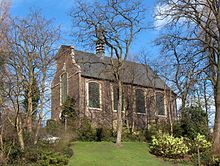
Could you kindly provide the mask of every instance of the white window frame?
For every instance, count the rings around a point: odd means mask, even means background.
[[[86,104],[88,109],[93,110],[100,110],[98,111],[102,110],[102,87],[100,82],[98,81],[93,80],[90,80],[86,81]],[[92,83],[90,82],[94,82],[98,84],[99,86],[99,102],[100,108],[96,108],[92,107],[89,106],[89,83]]]

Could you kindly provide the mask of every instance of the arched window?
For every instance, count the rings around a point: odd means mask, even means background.
[[[100,84],[95,82],[89,82],[88,85],[88,104],[89,104],[88,106],[92,108],[100,108]]]
[[[135,93],[136,101],[136,112],[139,113],[146,113],[145,108],[145,98],[144,91],[141,89],[136,89]]]
[[[164,102],[164,95],[162,93],[158,92],[156,94],[156,106],[157,114],[160,115],[165,115]]]
[[[67,97],[67,73],[66,72],[62,74],[60,78],[61,80],[61,104],[62,104],[66,101]]]

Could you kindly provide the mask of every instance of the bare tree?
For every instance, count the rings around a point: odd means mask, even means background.
[[[189,44],[185,42],[186,46],[192,45],[191,48],[199,46],[200,50],[197,54],[201,57],[198,59],[200,63],[204,65],[203,70],[207,75],[207,78],[212,82],[214,94],[216,111],[215,116],[214,134],[213,141],[213,149],[216,154],[220,154],[220,79],[219,75],[220,61],[220,40],[219,35],[220,31],[219,16],[220,12],[218,0],[212,0],[214,1],[206,0],[191,1],[185,0],[165,0],[161,2],[160,7],[157,14],[157,18],[164,19],[168,22],[170,27],[174,28],[181,27],[182,34],[170,34],[169,36],[176,40],[189,42]]]
[[[51,74],[50,68],[53,63],[55,53],[56,49],[56,45],[60,38],[60,28],[53,26],[51,20],[47,20],[43,17],[39,11],[31,11],[27,17],[23,18],[12,18],[7,35],[7,40],[8,50],[4,53],[9,54],[6,67],[8,78],[8,85],[11,85],[6,91],[7,96],[10,100],[9,105],[12,105],[11,110],[16,116],[9,117],[10,121],[17,129],[18,138],[22,151],[25,147],[25,143],[23,137],[23,130],[29,132],[34,138],[33,143],[37,143],[38,139],[39,131],[41,127],[42,120],[48,100],[48,91],[50,88],[49,81]],[[33,109],[33,95],[39,95],[39,103],[34,103],[37,105],[37,109]],[[33,87],[35,81],[36,81],[39,89],[39,93],[37,94],[36,93]],[[27,110],[25,111],[23,102],[25,97],[27,97]],[[33,119],[33,115],[37,115],[37,118]]]
[[[144,13],[145,9],[143,7],[142,1],[122,0],[107,0],[103,1],[97,1],[93,3],[83,2],[78,1],[73,9],[70,14],[74,25],[74,38],[80,42],[88,46],[94,45],[96,43],[105,44],[110,54],[112,71],[115,77],[115,81],[117,82],[119,91],[118,103],[117,120],[117,139],[116,143],[119,145],[121,144],[122,124],[122,88],[121,71],[126,60],[127,59],[132,42],[137,34],[145,27],[143,27]]]
[[[157,39],[156,44],[160,46],[161,46],[161,54],[166,56],[164,57],[160,57],[159,65],[157,65],[161,76],[168,81],[169,84],[175,85],[176,89],[175,89],[179,97],[181,98],[182,108],[183,110],[186,106],[186,104],[187,98],[189,94],[190,89],[198,82],[199,82],[199,79],[206,79],[203,77],[199,77],[200,74],[204,72],[204,65],[200,65],[200,55],[198,56],[196,55],[200,54],[200,47],[198,48],[197,49],[195,45],[193,49],[190,44],[190,41],[187,42],[183,41],[176,40],[169,36],[170,35],[166,35],[162,37]],[[189,47],[186,45],[187,43]]]
[[[0,40],[1,38],[0,43],[0,50],[4,48],[5,46],[6,48],[6,44],[3,42],[5,42],[4,38],[5,40],[5,34],[7,30],[9,21],[9,10],[11,2],[10,0],[2,0],[0,3]]]
[[[2,89],[4,89],[3,78],[5,71],[4,65],[6,57],[5,56],[3,53],[6,48],[7,45],[5,43],[5,35],[7,31],[8,27],[9,15],[10,1],[9,1],[4,0],[0,2],[0,82],[1,86],[0,91],[0,160],[4,161],[3,160],[4,156],[4,146],[3,139],[4,123],[5,119],[3,117],[4,112],[5,110],[4,105],[5,98],[4,100]],[[1,165],[1,161],[0,163]]]

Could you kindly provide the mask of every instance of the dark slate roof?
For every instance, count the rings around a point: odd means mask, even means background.
[[[112,67],[110,61],[110,57],[106,57],[106,56],[102,57],[98,56],[95,54],[75,50],[75,59],[77,63],[81,68],[81,75],[86,77],[90,77],[99,79],[103,79],[107,80],[114,81],[114,76],[112,71]],[[164,87],[168,88],[165,84],[163,80],[162,80],[151,70],[149,66],[133,62],[127,61],[126,61],[123,67],[123,69],[121,75],[123,82],[124,83],[129,84],[133,84],[138,86],[147,87],[153,87],[159,89],[164,89]]]

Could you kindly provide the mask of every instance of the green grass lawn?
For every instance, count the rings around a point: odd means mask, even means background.
[[[183,166],[187,164],[173,164],[170,162],[166,162],[150,154],[149,153],[146,143],[132,142],[124,142],[121,147],[116,147],[114,143],[108,142],[75,142],[73,145],[73,149],[74,153],[73,157],[70,160],[68,166],[149,166],[169,166],[176,165]]]

